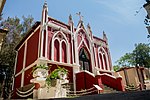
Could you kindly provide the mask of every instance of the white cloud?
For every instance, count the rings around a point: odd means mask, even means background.
[[[128,21],[129,23],[132,22],[136,21],[136,18],[134,14],[136,14],[136,11],[139,10],[140,6],[141,8],[143,4],[142,1],[138,0],[97,0],[95,1],[101,5],[101,6],[105,6],[106,8],[112,12],[113,12],[117,15],[119,19],[117,20],[120,20],[124,22]],[[112,17],[114,16],[110,16]],[[114,18],[110,18],[112,19]]]

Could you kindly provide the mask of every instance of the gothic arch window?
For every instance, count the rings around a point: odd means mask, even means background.
[[[59,61],[59,54],[60,56],[59,49],[60,49],[59,46],[60,45],[58,40],[56,39],[54,42],[54,59],[55,61]]]
[[[62,43],[62,62],[67,63],[67,51],[66,53],[67,49],[66,51],[66,45],[64,41]]]
[[[108,56],[104,48],[100,47],[98,50],[98,53],[99,65],[98,65],[100,69],[107,70],[109,70],[109,67],[108,64],[109,66],[108,62],[109,64],[108,60]]]
[[[64,33],[59,31],[55,33],[52,38],[52,46],[51,50],[52,48],[51,52],[52,60],[61,62],[66,63],[70,62],[68,61],[69,59],[69,57],[67,53],[69,48],[68,45],[68,41]]]
[[[90,71],[90,62],[89,57],[86,50],[82,48],[81,49],[79,53],[79,58],[80,70],[85,70]]]

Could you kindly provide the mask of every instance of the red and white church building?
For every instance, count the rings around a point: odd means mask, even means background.
[[[42,18],[40,22],[36,22],[33,26],[28,32],[27,34],[17,46],[16,49],[17,53],[15,69],[15,77],[13,83],[13,88],[15,92],[17,88],[23,87],[29,84],[30,84],[30,79],[34,78],[31,76],[32,67],[37,65],[39,64],[43,64],[52,65],[52,66],[51,70],[55,69],[57,64],[58,65],[65,68],[70,71],[68,76],[69,82],[73,84],[74,90],[86,89],[90,88],[91,84],[97,84],[102,87],[102,84],[110,85],[110,87],[117,86],[114,84],[119,84],[118,87],[113,87],[122,91],[123,89],[121,82],[121,79],[117,79],[113,74],[113,70],[111,62],[111,58],[109,50],[108,41],[105,33],[103,31],[103,38],[100,38],[93,35],[91,28],[89,24],[88,24],[86,28],[81,17],[80,13],[79,12],[80,19],[76,27],[75,28],[74,23],[71,15],[70,14],[68,24],[66,24],[53,18],[49,16],[48,15],[48,8],[46,2],[43,7],[42,16]],[[82,73],[86,73],[88,77],[82,77]],[[86,82],[82,81],[86,78]],[[116,80],[114,81],[111,80]]]

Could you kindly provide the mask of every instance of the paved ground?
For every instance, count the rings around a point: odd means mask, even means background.
[[[129,92],[118,93],[106,94],[102,94],[85,96],[75,98],[71,98],[57,99],[55,100],[71,100],[69,99],[73,100],[71,99],[76,100],[150,100],[150,90],[145,90],[147,91],[143,91]]]

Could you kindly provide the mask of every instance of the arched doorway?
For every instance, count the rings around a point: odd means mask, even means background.
[[[85,70],[90,71],[90,60],[88,54],[86,50],[82,48],[79,53],[79,58],[80,70]]]

